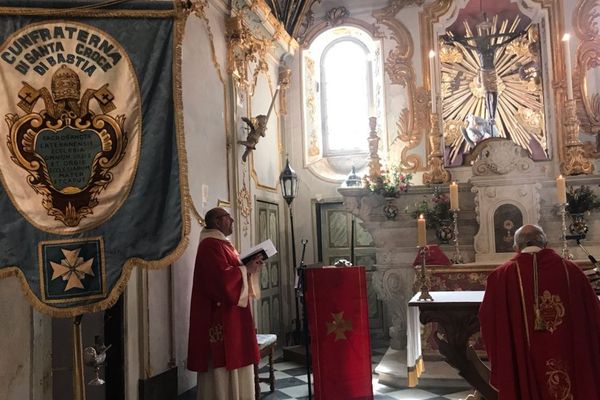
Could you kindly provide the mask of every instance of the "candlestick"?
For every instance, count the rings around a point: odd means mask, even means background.
[[[459,246],[459,242],[458,235],[459,237],[458,224],[458,214],[459,208],[451,209],[453,214],[454,234],[454,253],[450,259],[453,264],[463,264],[463,258],[460,252]]]
[[[566,190],[566,183],[565,178],[561,175],[559,175],[556,179],[557,197],[558,203],[561,204],[567,203]]]
[[[566,33],[562,38],[564,46],[565,58],[566,79],[567,85],[567,99],[572,101],[573,97],[572,71],[572,66],[570,48],[570,34]]]
[[[436,54],[434,50],[430,50],[429,55],[431,89],[431,95],[432,113],[437,113],[437,88],[435,68],[435,58]]]
[[[427,245],[426,236],[426,222],[424,217],[421,213],[417,221],[418,235],[417,245],[421,247],[425,247]]]
[[[429,280],[427,276],[426,269],[426,256],[427,248],[424,246],[418,246],[418,252],[421,258],[421,265],[419,273],[420,294],[418,301],[426,300],[424,301],[433,301],[433,299],[429,292]]]
[[[562,233],[561,238],[563,242],[563,247],[561,253],[563,258],[568,259],[573,259],[573,255],[570,252],[567,244],[566,235],[567,228],[566,223],[566,209],[567,203],[565,202],[559,204],[562,225],[561,228]]]
[[[458,187],[459,186],[455,183],[457,182],[452,182],[449,187],[450,193],[450,208],[453,209],[459,209]]]

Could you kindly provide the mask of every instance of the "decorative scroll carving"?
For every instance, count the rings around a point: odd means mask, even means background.
[[[350,12],[345,8],[347,7],[336,7],[331,9],[326,12],[325,18],[329,26],[338,26],[343,24],[344,20],[350,16]]]
[[[268,71],[268,65],[266,58],[272,41],[255,37],[245,23],[241,14],[237,14],[226,19],[227,59],[227,72],[232,75],[234,81],[238,88],[254,88],[256,78],[259,73]],[[254,63],[254,71],[252,81],[249,76],[250,72],[250,68]]]
[[[243,219],[242,227],[243,235],[246,236],[248,235],[250,224],[250,216],[252,212],[252,204],[251,195],[246,184],[246,168],[244,164],[243,168],[242,179],[242,186],[239,191],[237,195],[237,201],[240,214]]]
[[[331,27],[341,25],[347,25],[359,27],[370,33],[373,38],[383,38],[384,36],[376,24],[369,24],[362,20],[353,18],[349,14],[344,16],[335,15],[341,12],[337,9],[331,9],[323,19],[318,23],[310,27],[307,32],[303,34],[304,35],[297,40],[305,46],[308,46],[314,39],[317,36],[325,30]],[[332,12],[335,14],[331,16],[332,20],[331,21],[327,15]]]
[[[395,16],[403,7],[414,4],[422,5],[425,1],[417,0],[393,0],[389,6],[372,14],[378,23],[387,27],[392,33],[391,37],[396,43],[396,47],[389,52],[385,61],[385,70],[392,84],[404,86],[408,93],[409,105],[408,117],[403,124],[405,130],[398,133],[397,138],[406,144],[402,151],[400,161],[402,169],[409,171],[416,171],[422,169],[423,162],[422,157],[416,154],[411,154],[411,150],[419,146],[427,135],[429,126],[428,115],[424,119],[419,119],[422,111],[428,111],[427,91],[421,88],[417,89],[415,85],[415,76],[412,61],[414,50],[413,40],[409,30]],[[420,98],[424,92],[426,98]],[[423,110],[419,108],[424,105]]]
[[[491,142],[482,147],[478,154],[477,160],[472,167],[473,174],[476,176],[505,175],[511,173],[526,173],[532,170],[534,165],[532,160],[525,154],[524,150],[510,141],[503,139],[497,139],[493,142]]]

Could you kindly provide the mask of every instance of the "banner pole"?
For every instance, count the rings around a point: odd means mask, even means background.
[[[85,389],[83,382],[84,378],[83,355],[82,343],[81,324],[82,315],[78,315],[73,320],[73,328],[72,332],[73,338],[73,395],[73,400],[86,400]]]

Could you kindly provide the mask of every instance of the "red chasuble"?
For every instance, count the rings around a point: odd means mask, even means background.
[[[316,400],[344,400],[373,399],[370,344],[368,320],[368,310],[365,271],[363,267],[346,267],[342,268],[324,268],[306,269],[306,301],[311,342],[312,362]]]
[[[492,366],[491,384],[499,391],[499,400],[567,400],[600,399],[600,304],[587,279],[576,265],[563,259],[551,249],[544,249],[536,253],[538,269],[538,310],[543,330],[535,330],[534,256],[530,253],[521,253],[497,269],[488,277],[486,291],[479,313],[482,334]]]
[[[206,372],[210,363],[213,368],[225,367],[228,371],[259,362],[259,351],[249,302],[243,307],[238,306],[243,284],[239,256],[232,244],[222,235],[211,235],[209,229],[202,232],[197,254],[192,291],[188,351],[188,370]]]

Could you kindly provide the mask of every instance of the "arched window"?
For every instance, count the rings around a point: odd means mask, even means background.
[[[322,127],[325,156],[361,153],[366,153],[368,149],[367,143],[368,131],[366,123],[373,103],[372,93],[373,83],[368,48],[358,40],[351,38],[342,38],[331,43],[323,52],[321,59],[321,93]]]
[[[306,166],[316,175],[328,181],[342,181],[354,165],[359,172],[367,166],[369,126],[369,116],[383,116],[383,79],[380,41],[373,39],[367,31],[355,26],[338,26],[318,34],[302,54],[302,63],[304,134],[304,147]],[[378,130],[383,131],[383,118],[378,118]],[[381,140],[381,151],[386,147]]]

